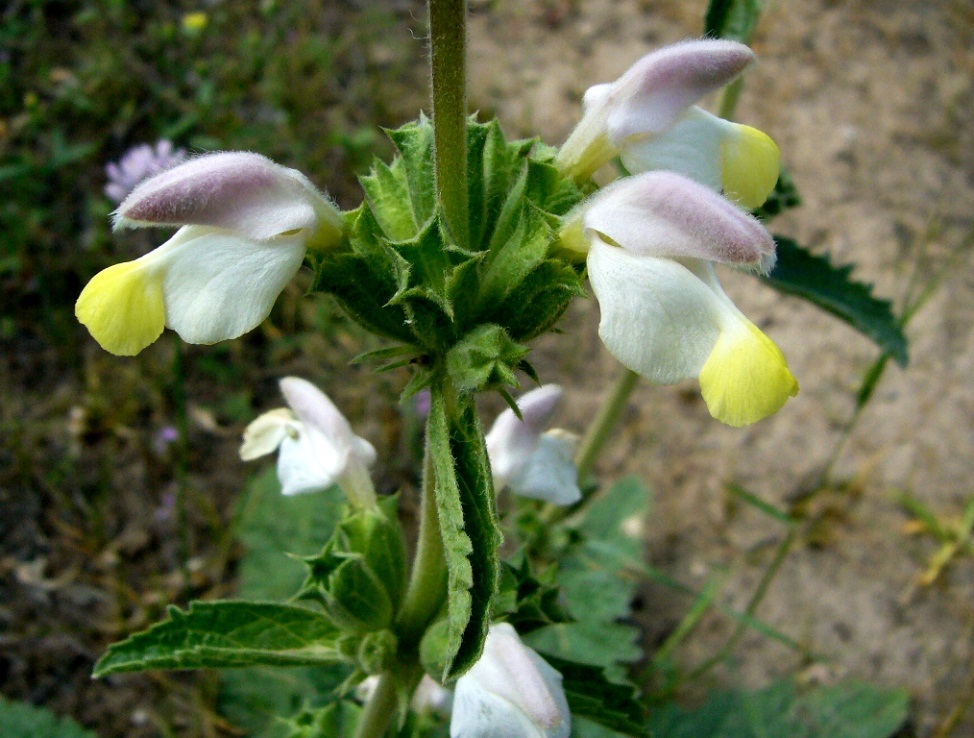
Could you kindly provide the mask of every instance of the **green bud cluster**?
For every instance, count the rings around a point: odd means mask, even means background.
[[[382,497],[377,507],[351,510],[339,524],[319,555],[304,559],[309,573],[298,598],[318,602],[342,634],[338,641],[338,649],[346,659],[355,663],[366,673],[377,673],[387,668],[395,657],[398,645],[392,628],[402,602],[406,581],[406,555],[404,538],[396,513],[397,497]]]
[[[366,329],[400,343],[396,365],[412,363],[419,371],[405,392],[409,395],[430,383],[434,366],[445,363],[459,390],[472,392],[515,385],[515,370],[531,371],[525,360],[525,342],[552,328],[573,298],[583,294],[579,268],[558,257],[558,222],[585,194],[573,181],[562,176],[553,165],[553,151],[536,140],[507,142],[496,121],[482,124],[470,119],[467,128],[468,193],[469,216],[465,234],[451,233],[436,200],[433,171],[433,128],[422,116],[419,120],[389,133],[398,153],[391,165],[376,160],[371,172],[360,180],[367,198],[359,208],[347,214],[348,235],[344,245],[320,256],[314,289],[332,294],[344,310]]]

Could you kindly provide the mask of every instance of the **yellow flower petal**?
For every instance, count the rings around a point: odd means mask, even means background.
[[[165,312],[161,278],[137,260],[114,265],[98,273],[83,290],[76,303],[75,314],[79,321],[88,328],[95,340],[106,350],[116,355],[125,356],[136,355],[160,336],[165,326]]]
[[[731,426],[740,427],[756,422],[778,411],[790,397],[797,395],[799,388],[780,349],[752,323],[741,317],[740,327],[725,328],[699,374],[702,394],[713,417]]]
[[[721,145],[721,172],[723,189],[726,196],[748,209],[756,208],[763,204],[774,188],[779,174],[779,149],[772,139],[761,131],[745,125],[733,124],[735,128],[734,134],[726,136]]]

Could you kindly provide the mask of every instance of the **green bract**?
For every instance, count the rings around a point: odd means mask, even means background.
[[[355,510],[345,517],[319,555],[305,559],[309,573],[300,597],[320,602],[329,616],[343,632],[361,634],[384,630],[390,627],[401,603],[406,577],[405,548],[402,531],[396,515],[396,497],[386,497],[379,500],[380,507]]]
[[[433,128],[424,116],[388,134],[399,152],[391,165],[376,161],[370,174],[360,179],[367,198],[360,207],[346,215],[350,233],[344,246],[324,255],[318,263],[315,289],[332,294],[344,310],[364,327],[402,344],[420,370],[420,380],[410,384],[410,393],[429,383],[429,367],[448,354],[463,376],[462,390],[473,391],[515,384],[513,372],[522,366],[526,349],[519,345],[551,328],[573,298],[583,294],[579,269],[555,257],[557,220],[583,198],[584,192],[554,169],[551,150],[535,140],[507,142],[496,120],[483,124],[470,120],[467,129],[469,215],[467,239],[451,234],[437,205],[433,185]]]

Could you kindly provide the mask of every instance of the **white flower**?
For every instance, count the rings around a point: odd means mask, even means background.
[[[283,494],[290,495],[315,492],[336,484],[340,486],[352,504],[361,507],[375,505],[375,495],[368,468],[375,461],[376,453],[372,445],[354,433],[348,422],[327,396],[306,380],[288,376],[280,381],[281,391],[290,407],[273,410],[260,416],[248,425],[240,451],[241,458],[246,461],[279,451],[277,470]]]
[[[339,242],[343,228],[340,214],[300,172],[280,166],[255,153],[225,152],[200,157],[163,172],[137,186],[115,213],[115,227],[183,225],[166,243],[137,260],[114,265],[97,274],[83,290],[76,305],[76,315],[104,349],[118,355],[134,355],[156,340],[167,325],[189,343],[208,344],[237,337],[259,325],[268,315],[279,294],[301,266],[308,245],[323,247]]]
[[[652,172],[625,178],[606,187],[583,205],[582,214],[573,216],[561,235],[572,248],[587,250],[588,275],[601,309],[600,336],[609,351],[627,367],[656,383],[668,384],[699,376],[702,393],[712,416],[732,426],[745,426],[778,411],[799,389],[779,348],[738,310],[721,288],[713,269],[713,261],[765,273],[774,265],[774,241],[761,223],[704,186],[672,172]]]
[[[585,179],[618,154],[630,173],[662,169],[679,172],[727,196],[745,208],[761,206],[775,185],[779,171],[779,149],[767,135],[751,127],[723,120],[694,105],[699,99],[732,81],[756,59],[750,48],[733,41],[709,39],[687,41],[662,48],[640,59],[615,82],[593,86],[585,93],[583,117],[557,155],[558,167],[580,181]]]
[[[512,625],[501,623],[491,626],[480,659],[456,683],[450,729],[450,738],[568,738],[571,732],[571,717],[562,685],[562,677],[534,651],[524,645]]]
[[[499,415],[485,438],[496,490],[509,486],[518,495],[562,505],[571,505],[582,498],[577,481],[577,471],[572,459],[575,439],[561,430],[545,431],[562,395],[562,389],[558,385],[548,384],[524,394],[517,402],[523,420],[518,418],[510,407]]]

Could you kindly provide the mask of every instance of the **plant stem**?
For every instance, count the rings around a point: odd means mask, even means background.
[[[625,368],[602,406],[598,414],[587,430],[576,456],[576,463],[580,484],[590,474],[599,453],[619,419],[627,401],[638,381],[639,375]]]
[[[442,605],[446,592],[446,568],[435,497],[435,476],[432,464],[432,455],[427,441],[424,462],[420,522],[416,552],[410,580],[399,619],[399,637],[404,641],[418,638],[426,626]]]
[[[750,619],[755,617],[755,612],[767,593],[767,591],[796,540],[799,532],[797,525],[791,525],[786,536],[776,549],[772,562],[762,575],[757,587],[744,610],[744,615]],[[725,645],[718,653],[696,668],[688,677],[688,682],[699,678],[733,653],[749,626],[746,621],[741,620]]]
[[[366,703],[361,714],[356,731],[356,738],[381,738],[385,733],[395,714],[397,703],[396,684],[392,672],[385,672],[380,677],[375,690]]]
[[[467,248],[469,242],[466,136],[466,0],[429,0],[432,89],[432,114],[434,130],[434,161],[437,192],[451,234],[460,247]]]

